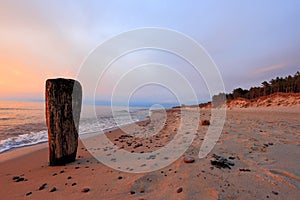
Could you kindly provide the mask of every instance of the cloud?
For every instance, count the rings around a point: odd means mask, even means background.
[[[285,68],[288,65],[285,63],[281,64],[278,64],[265,67],[260,68],[255,70],[253,73],[253,75],[258,76],[263,75],[270,72]]]

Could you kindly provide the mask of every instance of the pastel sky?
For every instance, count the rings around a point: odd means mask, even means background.
[[[117,34],[137,28],[150,27],[157,27],[171,29],[182,33],[192,38],[202,45],[216,64],[222,76],[226,91],[230,92],[236,87],[249,88],[253,86],[258,86],[265,80],[269,80],[277,76],[284,76],[295,73],[300,67],[300,1],[291,0],[239,1],[197,1],[125,0],[114,1],[48,0],[9,0],[0,2],[0,100],[35,100],[44,99],[44,87],[46,78],[61,77],[76,78],[82,64],[92,50],[98,45]],[[148,50],[131,54],[114,63],[115,67],[106,77],[108,83],[117,76],[121,76],[124,71],[123,65],[127,65],[126,69],[149,62],[162,63],[174,68],[184,75],[190,82],[197,95],[199,102],[210,100],[202,76],[195,75],[188,64],[171,54]],[[136,101],[147,102],[174,102],[174,95],[165,88],[160,88],[156,85],[149,85],[135,92]],[[109,100],[111,88],[105,86],[95,91],[97,100],[105,101]],[[160,73],[153,67],[150,74]],[[93,95],[85,93],[88,97]]]

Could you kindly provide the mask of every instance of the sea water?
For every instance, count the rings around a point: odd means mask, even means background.
[[[0,154],[14,148],[37,144],[48,141],[48,136],[45,119],[45,102],[0,102]],[[80,135],[98,132],[100,133],[106,130],[116,128],[123,125],[145,120],[150,115],[149,110],[145,108],[127,107],[114,107],[113,109],[109,106],[105,106],[83,105],[82,108],[79,130]]]

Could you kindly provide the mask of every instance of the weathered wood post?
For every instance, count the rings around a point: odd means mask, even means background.
[[[48,131],[49,157],[49,165],[52,166],[63,165],[67,163],[75,161],[77,151],[78,141],[79,122],[81,109],[82,97],[82,88],[79,82],[71,79],[64,79],[61,78],[57,79],[48,79],[46,82],[46,120]]]

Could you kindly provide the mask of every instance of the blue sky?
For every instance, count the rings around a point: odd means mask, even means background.
[[[43,99],[45,79],[53,77],[68,77],[75,78],[84,60],[93,49],[106,40],[117,34],[137,28],[150,27],[157,27],[171,29],[182,33],[194,39],[203,46],[216,64],[222,76],[226,91],[230,92],[237,87],[247,88],[260,85],[262,81],[278,76],[293,74],[300,69],[300,1],[174,1],[160,1],[156,0],[142,1],[66,1],[10,0],[12,1],[0,1],[0,99]],[[206,101],[210,99],[202,79],[193,73],[190,66],[171,55],[148,51],[144,52],[130,55],[122,61],[138,59],[149,62],[153,60],[163,62],[185,74],[190,81],[197,94],[199,101]],[[149,102],[172,102],[175,98],[166,90],[150,86],[135,92],[136,101]],[[97,100],[109,101],[109,95],[100,89],[96,95]],[[113,76],[123,65],[121,62],[114,72],[108,74],[108,78]]]

